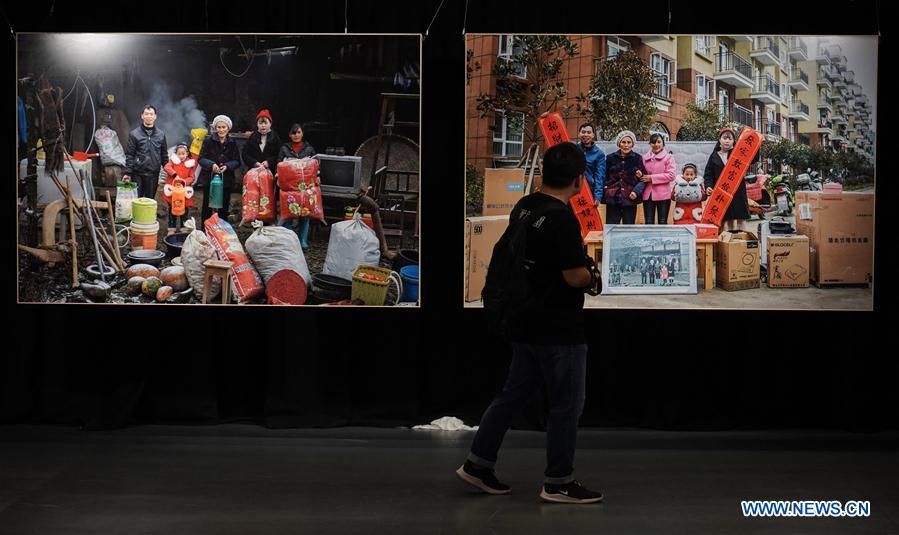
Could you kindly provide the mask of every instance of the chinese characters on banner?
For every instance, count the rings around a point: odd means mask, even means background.
[[[727,163],[716,183],[703,212],[702,223],[715,225],[720,227],[722,219],[747,171],[761,144],[761,136],[751,128],[745,127],[729,156]]]
[[[598,212],[594,206],[594,200],[587,179],[581,180],[581,191],[569,200],[570,205],[581,226],[582,239],[590,232],[603,230],[603,226]],[[537,119],[542,133],[547,144],[547,148],[557,144],[571,141],[565,128],[562,116],[558,113],[552,113]]]

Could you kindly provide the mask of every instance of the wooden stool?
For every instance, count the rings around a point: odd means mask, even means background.
[[[205,270],[203,295],[202,304],[208,303],[209,293],[213,277],[220,277],[222,281],[221,293],[223,304],[228,304],[230,296],[230,274],[233,263],[229,261],[213,260],[208,260],[203,263]]]

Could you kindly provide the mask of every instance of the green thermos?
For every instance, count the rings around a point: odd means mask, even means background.
[[[219,209],[223,207],[223,182],[221,173],[218,173],[214,175],[210,184],[209,193],[210,197],[208,205],[211,208]]]

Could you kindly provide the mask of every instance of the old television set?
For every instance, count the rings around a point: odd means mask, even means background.
[[[362,158],[358,156],[342,156],[323,154],[318,154],[313,157],[320,161],[320,171],[321,189],[323,193],[347,193],[353,194],[361,192],[362,172]]]

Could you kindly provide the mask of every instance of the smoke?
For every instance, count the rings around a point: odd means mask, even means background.
[[[149,98],[146,102],[157,108],[157,126],[164,131],[170,148],[179,142],[190,144],[192,137],[190,130],[194,128],[207,128],[206,114],[198,108],[196,98],[191,94],[176,101],[172,96],[172,90],[167,83],[158,80],[153,82]]]

